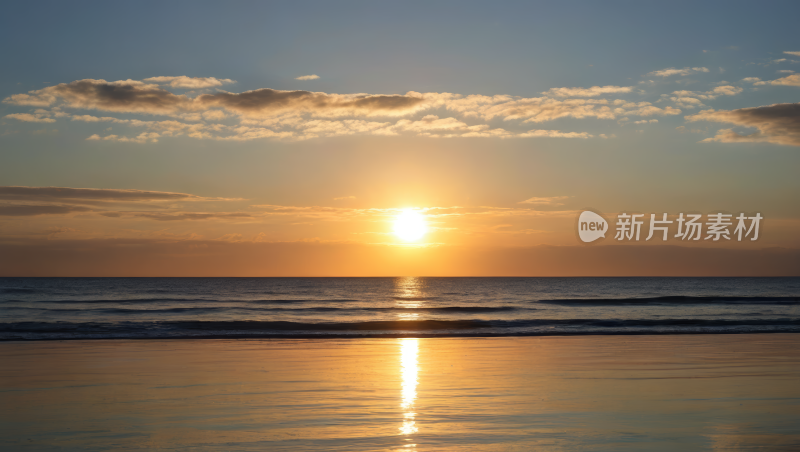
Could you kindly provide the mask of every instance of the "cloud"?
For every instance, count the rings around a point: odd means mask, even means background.
[[[237,83],[233,80],[229,79],[219,79],[212,77],[164,76],[145,78],[143,81],[159,84],[167,84],[174,88],[200,89],[221,86],[224,84],[228,84]]]
[[[224,119],[228,117],[223,111],[217,110],[208,110],[210,111],[203,112],[202,115],[203,119],[211,121],[216,121]]]
[[[747,77],[742,79],[742,81],[750,83],[760,82],[760,78],[756,77]]]
[[[522,120],[526,123],[531,122],[535,123],[549,121],[565,117],[580,118],[614,119],[627,115],[643,116],[680,114],[680,110],[670,107],[662,109],[654,106],[648,102],[630,102],[620,99],[612,101],[605,99],[572,99],[560,100],[546,97],[534,98],[521,98],[509,96],[488,96],[472,95],[463,97],[455,95],[451,95],[442,102],[447,109],[458,112],[468,117],[479,117],[486,120],[501,118],[506,121],[515,120]]]
[[[51,123],[55,122],[56,120],[51,118],[43,117],[27,113],[18,113],[16,114],[9,114],[5,116],[7,118],[16,119],[20,121],[28,122]]]
[[[352,119],[346,120],[321,120],[315,119],[298,124],[296,127],[302,129],[301,133],[302,138],[314,138],[322,136],[336,136],[358,134],[367,134],[371,133],[381,135],[395,135],[396,132],[388,128],[392,124],[388,122],[378,122]]]
[[[321,78],[317,75],[313,74],[311,75],[307,75],[301,76],[294,78],[297,80],[315,80]]]
[[[556,206],[565,205],[561,201],[565,200],[569,198],[569,196],[556,196],[552,197],[533,197],[523,201],[518,202],[521,204],[544,205]]]
[[[800,51],[785,51],[782,53],[796,56],[800,56]]]
[[[193,212],[165,213],[161,212],[109,212],[118,215],[114,215],[115,217],[124,216],[144,218],[159,221],[174,221],[197,220],[226,219],[239,219],[252,218],[253,215],[245,213]],[[109,216],[107,213],[103,215]]]
[[[229,135],[222,135],[203,137],[201,138],[209,138],[226,141],[246,141],[265,138],[287,139],[296,137],[294,133],[289,131],[283,132],[279,132],[266,128],[262,128],[243,126],[231,128],[233,134]]]
[[[557,130],[540,130],[532,130],[516,135],[516,137],[523,138],[531,137],[572,138],[582,138],[584,139],[592,137],[592,135],[585,132],[561,132]]]
[[[704,110],[695,115],[685,117],[686,121],[709,121],[732,124],[743,127],[755,128],[759,130],[751,134],[740,134],[730,129],[721,129],[715,137],[705,139],[704,142],[721,142],[725,143],[740,142],[765,142],[784,145],[800,146],[800,103],[785,103],[726,111]]]
[[[635,124],[643,124],[654,123],[658,123],[658,120],[656,119],[653,119],[649,120],[642,120],[632,122]]]
[[[71,117],[71,121],[94,122],[108,122],[125,123],[129,123],[129,120],[122,120],[112,117],[99,117],[88,115],[75,115]]]
[[[693,73],[702,72],[709,72],[709,69],[702,67],[686,67],[682,69],[670,68],[654,71],[647,74],[648,75],[664,77],[667,77],[675,75],[685,76]]]
[[[252,214],[244,212],[218,212],[196,211],[190,207],[198,203],[219,202],[242,201],[238,198],[227,198],[205,197],[183,193],[125,189],[103,189],[59,187],[0,186],[0,216],[64,215],[76,212],[90,212],[95,215],[110,218],[141,218],[159,221],[203,220],[218,219],[238,220],[252,218]]]
[[[706,93],[708,95],[725,95],[729,96],[736,95],[742,92],[744,88],[728,85],[725,85],[716,87],[711,91]]]
[[[778,79],[770,81],[759,81],[755,82],[755,85],[775,85],[796,86],[800,86],[800,74],[794,74]]]
[[[3,102],[15,105],[36,106],[49,106],[60,100],[64,102],[64,106],[71,108],[91,109],[107,111],[134,113],[163,114],[173,113],[184,109],[191,110],[191,100],[183,95],[177,95],[161,88],[157,85],[131,80],[108,82],[104,80],[85,79],[68,83],[64,83],[38,90],[31,91],[27,94],[17,94],[6,98]]]
[[[743,91],[743,88],[730,85],[716,86],[713,90],[702,92],[697,92],[685,90],[674,91],[672,94],[679,97],[688,97],[690,96],[699,98],[705,100],[713,100],[720,96],[731,96],[739,94]]]
[[[120,136],[113,134],[102,137],[97,134],[94,134],[86,138],[87,141],[106,141],[129,142],[142,144],[143,143],[154,143],[158,141],[159,134],[154,132],[143,132],[135,137]]]
[[[49,201],[54,200],[89,200],[112,201],[185,201],[216,199],[221,198],[206,198],[184,193],[151,191],[127,189],[103,189],[85,188],[51,187],[5,186],[0,186],[0,199],[7,200]]]
[[[449,118],[440,118],[435,115],[428,115],[417,121],[403,120],[398,121],[393,127],[400,129],[419,132],[437,130],[449,130],[460,129],[468,127],[466,123],[451,117]]]
[[[686,96],[680,97],[674,96],[669,98],[672,101],[678,106],[682,108],[692,108],[705,106],[705,104],[700,100],[696,98],[692,97],[684,97]]]
[[[360,94],[346,95],[304,91],[284,91],[264,88],[240,93],[224,92],[200,95],[195,99],[198,105],[204,107],[219,107],[241,116],[267,117],[283,113],[310,113],[315,116],[339,117],[344,116],[402,116],[416,112],[424,105],[424,98],[410,94],[404,95],[374,95]]]
[[[530,138],[543,137],[586,138],[594,136],[585,132],[565,132],[545,129],[521,130],[520,124],[545,122],[563,118],[587,119],[614,119],[631,116],[649,117],[680,114],[682,110],[672,107],[658,107],[648,102],[632,102],[621,99],[596,99],[602,94],[630,93],[633,87],[595,86],[588,88],[556,88],[545,93],[553,95],[531,98],[506,95],[483,96],[444,93],[369,94],[365,93],[341,94],[299,90],[287,91],[264,88],[239,93],[229,92],[174,94],[169,88],[213,86],[234,81],[225,79],[178,76],[109,82],[104,80],[85,79],[10,96],[2,101],[8,104],[33,107],[50,106],[33,113],[14,113],[10,118],[40,122],[54,122],[58,117],[89,123],[111,123],[147,129],[133,133],[91,133],[86,140],[103,142],[155,143],[164,137],[186,136],[199,139],[242,141],[269,138],[273,139],[298,140],[359,134],[391,136],[401,134],[443,138],[462,137]],[[106,112],[169,116],[169,120],[150,120],[108,115],[92,115],[81,111],[71,114],[62,109],[93,110]],[[488,122],[496,119],[519,124],[501,128],[491,128]],[[452,118],[429,113],[441,111],[452,112]]]
[[[65,205],[26,205],[13,204],[9,205],[0,205],[0,216],[27,216],[50,215],[55,215],[66,214],[74,212],[83,212],[91,210],[91,209],[85,207]]]
[[[667,97],[678,106],[684,108],[692,108],[706,106],[701,100],[713,100],[720,96],[729,96],[736,95],[742,92],[743,88],[730,85],[716,86],[713,90],[703,92],[699,92],[684,90],[674,91],[671,97],[665,94],[661,97]]]
[[[558,97],[595,97],[602,94],[619,93],[628,93],[632,91],[633,87],[612,86],[595,86],[588,88],[553,88],[541,94]]]
[[[454,118],[440,118],[435,115],[428,115],[418,121],[400,120],[394,125],[386,129],[388,134],[398,131],[416,131],[422,136],[449,138],[460,137],[464,138],[479,137],[524,138],[539,137],[582,138],[588,138],[593,136],[585,132],[563,132],[556,130],[546,130],[536,129],[518,133],[513,133],[501,128],[492,129],[487,125],[469,126],[465,123]]]
[[[61,234],[79,232],[79,231],[73,228],[63,227],[51,227],[46,229],[46,233],[49,238],[57,237]]]
[[[104,137],[94,134],[86,140],[94,140],[140,142],[157,142],[160,136],[176,136],[185,135],[195,138],[224,138],[213,135],[216,133],[227,130],[233,130],[233,128],[220,124],[195,123],[191,124],[173,120],[153,121],[144,121],[136,119],[120,119],[112,117],[97,117],[89,115],[73,115],[71,121],[94,122],[110,122],[137,127],[145,127],[155,132],[143,133],[136,137],[121,137],[117,135],[111,135]],[[225,114],[213,109],[210,113],[220,113],[224,118]],[[218,114],[208,116],[220,118]]]
[[[262,209],[262,215],[291,218],[296,221],[307,219],[326,221],[346,221],[357,220],[384,221],[395,216],[404,209],[400,208],[354,208],[319,206],[291,206],[266,204],[268,205],[255,205],[250,207]],[[568,217],[574,215],[576,211],[544,211],[531,208],[512,208],[483,206],[475,207],[453,206],[436,206],[420,209],[430,219],[444,219],[452,217],[496,218],[555,217]],[[562,197],[540,198],[545,200],[552,199],[552,206],[560,205],[557,201]]]
[[[504,120],[522,120],[526,122],[542,122],[565,117],[582,118],[591,117],[603,119],[614,119],[615,114],[606,99],[575,99],[559,100],[545,97],[535,98],[522,98],[502,95],[494,96],[468,95],[470,96],[453,96],[442,103],[447,109],[461,113],[468,117],[479,117],[485,120],[500,118]]]

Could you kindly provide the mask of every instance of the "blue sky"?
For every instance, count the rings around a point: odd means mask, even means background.
[[[743,65],[779,56],[783,50],[799,41],[796,31],[797,2],[429,2],[173,2],[126,3],[106,2],[22,2],[5,6],[0,34],[6,44],[2,86],[4,95],[19,91],[16,83],[22,82],[26,88],[85,78],[140,79],[158,74],[188,74],[236,79],[241,90],[258,88],[297,89],[296,74],[324,73],[315,88],[325,91],[370,92],[442,91],[531,96],[555,86],[617,85],[663,67]]]

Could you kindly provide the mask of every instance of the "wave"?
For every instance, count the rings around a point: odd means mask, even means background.
[[[622,305],[672,304],[800,304],[800,297],[796,296],[756,296],[752,297],[736,296],[660,296],[658,297],[626,298],[585,298],[563,299],[545,299],[536,301],[540,303],[567,305],[601,306]]]
[[[16,294],[35,293],[39,292],[39,290],[34,288],[14,287],[7,287],[5,288],[0,288],[0,293]]]
[[[199,314],[204,313],[240,311],[269,313],[274,312],[290,312],[303,313],[326,312],[356,312],[360,311],[373,312],[389,312],[412,313],[416,312],[435,313],[488,313],[517,311],[518,307],[508,306],[489,307],[483,306],[459,306],[437,307],[355,307],[348,308],[326,307],[313,307],[301,308],[228,306],[216,307],[212,306],[202,307],[176,307],[160,309],[136,309],[111,307],[107,308],[55,308],[28,306],[11,306],[2,309],[9,310],[45,312],[76,312],[96,314],[100,313],[109,314],[187,313]],[[528,312],[536,308],[527,308]]]
[[[0,303],[43,303],[66,304],[109,304],[113,303],[126,304],[146,303],[197,302],[230,303],[257,303],[266,304],[273,303],[277,304],[294,303],[318,303],[341,302],[354,302],[360,300],[350,299],[260,299],[255,300],[245,299],[223,299],[201,298],[126,298],[124,299],[62,299],[40,300],[35,301],[14,299],[4,300],[0,300]]]
[[[439,297],[403,297],[395,296],[390,298],[399,301],[431,301],[439,299]]]
[[[244,320],[238,321],[180,321],[103,323],[99,322],[76,323],[70,322],[22,322],[0,323],[0,340],[93,339],[122,338],[309,338],[344,337],[435,337],[558,335],[603,334],[685,334],[720,333],[800,332],[800,319],[785,318],[736,320],[718,319],[676,319],[653,320],[635,319],[548,319],[492,320],[471,319],[457,320],[381,321],[325,323]]]
[[[574,306],[598,306],[651,305],[728,304],[781,305],[793,305],[800,304],[800,296],[659,296],[657,297],[625,298],[580,298],[546,299],[535,300],[531,303],[538,303]],[[0,303],[42,303],[65,304],[111,304],[166,303],[220,303],[285,304],[320,303],[346,303],[370,301],[347,298],[285,298],[275,299],[211,298],[149,297],[140,298],[100,299],[58,299],[30,300],[12,299],[0,300]],[[435,301],[439,297],[390,297],[398,301]],[[1,289],[10,293],[35,293],[37,289],[14,288]],[[423,309],[451,309],[451,308],[427,308]],[[455,306],[452,309],[461,309]],[[485,308],[491,310],[496,308]]]

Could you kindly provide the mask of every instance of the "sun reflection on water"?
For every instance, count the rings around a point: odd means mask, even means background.
[[[400,339],[401,353],[400,358],[402,389],[402,397],[400,406],[403,412],[403,422],[400,428],[401,434],[406,435],[417,433],[418,429],[415,419],[416,415],[415,408],[415,402],[417,398],[418,373],[419,369],[418,362],[418,356],[419,346],[417,338],[405,338]]]
[[[405,277],[403,278],[396,278],[394,282],[394,296],[397,306],[407,309],[413,309],[423,307],[426,299],[423,292],[424,282],[421,278],[413,277]],[[410,312],[402,312],[397,314],[398,319],[403,320],[420,320],[420,314],[412,311]]]

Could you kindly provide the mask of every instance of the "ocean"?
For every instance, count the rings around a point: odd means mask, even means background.
[[[402,277],[394,278],[0,278],[0,341],[135,338],[339,338],[362,337],[472,337],[561,335],[634,334],[761,333],[800,332],[800,278],[448,278]]]

